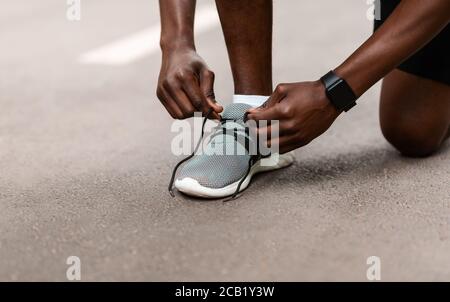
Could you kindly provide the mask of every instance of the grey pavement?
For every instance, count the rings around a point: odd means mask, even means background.
[[[170,153],[171,121],[154,95],[161,56],[156,52],[137,62],[123,66],[82,65],[76,61],[80,54],[158,23],[157,0],[98,0],[82,1],[82,19],[78,22],[66,21],[66,1],[13,1],[1,0],[0,20],[0,281],[66,281],[66,258],[74,254],[81,259],[82,281],[366,281],[367,257],[374,255],[381,258],[381,277],[383,281],[404,280],[450,280],[450,152],[448,144],[435,156],[422,160],[402,158],[383,138],[378,125],[378,84],[363,96],[354,110],[342,116],[328,132],[309,145],[296,151],[296,164],[284,170],[258,176],[242,197],[234,202],[200,201],[179,195],[172,199],[166,191],[172,167],[179,159]],[[275,1],[274,74],[276,82],[314,80],[338,64],[371,34],[372,24],[366,17],[367,5],[365,0],[337,1]],[[221,28],[215,27],[197,36],[199,52],[216,73],[216,94],[221,102],[229,104],[233,89]]]

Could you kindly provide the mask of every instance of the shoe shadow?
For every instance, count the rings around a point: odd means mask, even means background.
[[[301,149],[296,151],[296,161],[289,167],[274,171],[256,174],[253,178],[249,187],[238,196],[237,200],[241,197],[251,196],[250,192],[254,190],[263,191],[269,190],[272,188],[283,188],[283,186],[294,186],[299,188],[310,185],[316,185],[321,183],[334,181],[346,176],[352,175],[353,179],[358,179],[363,176],[367,178],[369,176],[378,177],[390,171],[394,171],[400,174],[402,170],[421,165],[422,161],[432,161],[436,157],[442,156],[450,150],[450,143],[447,142],[437,153],[427,158],[412,158],[404,157],[387,144],[374,148],[368,148],[362,151],[347,153],[339,153],[326,157],[311,158],[302,160]],[[179,192],[187,201],[202,202],[217,202],[225,199],[216,199],[194,198]]]
[[[376,148],[369,148],[358,152],[334,154],[332,157],[321,157],[302,160],[301,149],[296,152],[296,160],[292,166],[285,169],[270,172],[270,177],[265,173],[257,174],[248,189],[249,191],[256,188],[260,190],[265,187],[294,185],[298,187],[317,184],[336,180],[345,176],[352,175],[355,180],[361,177],[379,176],[395,170],[395,173],[401,173],[402,170],[421,165],[424,162],[432,161],[445,154],[450,150],[450,144],[448,141],[440,150],[431,156],[426,158],[413,158],[405,157],[387,144]]]

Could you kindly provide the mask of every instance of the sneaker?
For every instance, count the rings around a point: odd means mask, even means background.
[[[227,106],[223,112],[220,124],[212,135],[202,154],[195,154],[197,150],[190,156],[178,164],[174,170],[169,188],[172,195],[172,184],[181,192],[194,197],[211,198],[221,198],[231,196],[233,200],[237,195],[248,187],[252,178],[256,173],[274,170],[286,167],[293,163],[294,157],[292,153],[281,154],[273,154],[269,157],[264,158],[250,154],[247,147],[253,143],[248,134],[248,128],[244,122],[245,112],[252,107],[241,103],[235,103]],[[186,161],[179,174],[175,180],[176,169]],[[245,143],[241,143],[242,139],[237,140],[238,136],[243,136]],[[206,117],[202,126],[205,127]]]

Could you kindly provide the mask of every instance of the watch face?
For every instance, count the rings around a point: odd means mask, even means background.
[[[329,99],[334,106],[339,110],[347,111],[357,104],[355,102],[357,98],[350,86],[349,86],[345,80],[339,77],[332,71],[331,71],[320,79],[322,81],[326,89],[326,93]]]
[[[338,109],[347,111],[355,105],[355,101],[356,97],[351,89],[345,81],[341,79],[339,80],[330,87],[329,86],[329,91],[330,97],[335,105]]]

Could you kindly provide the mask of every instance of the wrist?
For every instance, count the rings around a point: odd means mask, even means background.
[[[186,34],[182,34],[180,35],[162,35],[160,41],[160,46],[163,53],[163,54],[168,53],[170,53],[176,51],[185,51],[194,50],[195,52],[195,45],[193,37],[190,36],[192,35]]]

